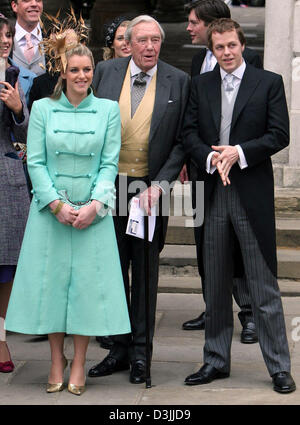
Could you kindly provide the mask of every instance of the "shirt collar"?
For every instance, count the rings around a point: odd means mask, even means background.
[[[28,32],[17,23],[19,22],[16,22],[15,29],[16,30],[15,35],[17,41],[20,41]],[[40,41],[42,40],[42,34],[40,25],[38,22],[38,25],[30,33]]]
[[[246,68],[246,64],[244,60],[243,60],[242,64],[235,70],[231,73],[232,75],[236,77],[240,80],[243,78],[243,74],[244,74]],[[222,81],[223,81],[225,77],[228,73],[225,71],[220,67],[220,72]]]
[[[130,69],[131,77],[138,75],[142,71],[135,63],[131,57],[130,64]],[[157,69],[157,63],[153,68],[149,69],[146,74],[152,78],[155,73]]]

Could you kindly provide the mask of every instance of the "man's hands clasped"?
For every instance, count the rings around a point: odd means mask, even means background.
[[[238,149],[234,146],[228,145],[223,146],[212,146],[212,149],[216,152],[212,155],[211,162],[212,166],[216,166],[224,186],[231,183],[229,177],[228,177],[231,169],[234,164],[238,161],[239,157]]]

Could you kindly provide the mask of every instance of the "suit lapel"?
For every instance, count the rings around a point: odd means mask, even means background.
[[[208,103],[212,113],[215,127],[219,135],[220,130],[221,120],[221,79],[219,66],[217,65],[211,73],[211,83],[205,86]]]
[[[231,128],[232,129],[236,123],[239,116],[246,105],[249,99],[255,90],[260,81],[259,74],[255,72],[255,68],[250,67],[252,66],[247,65],[243,76],[237,96],[234,107],[232,119]]]
[[[192,76],[195,76],[200,74],[202,65],[206,55],[206,49],[202,48],[201,49],[195,56],[192,65],[193,67],[192,72]]]
[[[101,85],[101,97],[107,98],[115,101],[119,101],[120,95],[130,59],[130,57],[125,60],[116,59],[118,60],[113,60],[112,66],[109,70],[110,74],[109,80],[104,79]]]
[[[167,72],[166,72],[162,62],[158,61],[157,78],[156,87],[155,100],[152,118],[151,123],[150,135],[149,139],[150,143],[163,117],[168,104],[170,99],[171,83],[171,75]]]

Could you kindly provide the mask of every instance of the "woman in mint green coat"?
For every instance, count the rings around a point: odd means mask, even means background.
[[[63,351],[65,333],[74,335],[74,354],[68,388],[70,392],[79,395],[85,390],[84,365],[89,336],[130,333],[130,326],[111,210],[114,206],[115,194],[114,183],[117,172],[121,136],[119,106],[117,102],[94,97],[90,85],[92,80],[94,64],[92,55],[88,48],[80,44],[66,53],[67,63],[66,70],[61,72],[61,76],[53,96],[34,102],[31,113],[28,131],[28,168],[33,188],[33,197],[6,318],[6,329],[27,334],[49,334],[52,363],[46,392],[62,391],[63,387],[63,372],[66,362]]]

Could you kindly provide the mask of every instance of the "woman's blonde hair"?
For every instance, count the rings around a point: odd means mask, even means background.
[[[69,58],[75,55],[82,56],[86,56],[90,58],[92,65],[93,69],[95,67],[94,62],[93,54],[92,53],[88,47],[82,44],[78,44],[77,46],[70,50],[66,52],[66,58],[68,63]],[[62,92],[66,92],[66,80],[62,78],[60,74],[58,81],[50,98],[56,100],[58,100],[61,96]]]

